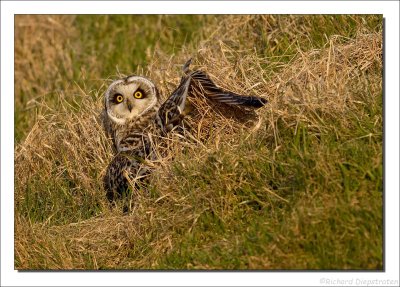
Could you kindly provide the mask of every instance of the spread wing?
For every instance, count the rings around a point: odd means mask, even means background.
[[[262,107],[267,103],[267,100],[259,97],[240,95],[223,89],[215,85],[215,84],[204,71],[197,70],[190,72],[189,67],[191,63],[191,59],[189,59],[183,67],[184,74],[182,77],[179,85],[171,95],[163,104],[160,108],[157,115],[157,122],[161,129],[164,133],[172,130],[175,126],[180,124],[184,115],[185,106],[188,95],[192,96],[201,95],[205,96],[207,99],[228,105],[255,109]]]
[[[191,87],[196,94],[203,94],[207,98],[211,100],[229,105],[233,105],[252,108],[261,108],[267,103],[266,99],[254,96],[250,96],[240,95],[233,92],[227,91],[221,88],[216,86],[214,82],[209,78],[207,74],[200,70],[196,70],[189,74],[192,79],[192,83]]]

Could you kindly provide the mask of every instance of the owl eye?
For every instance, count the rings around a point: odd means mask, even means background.
[[[123,100],[123,96],[119,94],[117,95],[116,95],[115,99],[117,103],[121,103]]]
[[[134,97],[137,99],[139,99],[143,98],[143,93],[141,91],[137,91],[134,93]]]

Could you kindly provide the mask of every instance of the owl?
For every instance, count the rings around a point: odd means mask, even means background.
[[[157,151],[157,142],[165,138],[166,134],[181,126],[183,118],[186,114],[187,99],[190,97],[205,96],[208,100],[230,106],[236,106],[248,109],[256,109],[265,105],[268,100],[258,97],[241,95],[218,88],[205,72],[199,70],[189,71],[191,60],[188,60],[183,67],[183,73],[179,85],[165,101],[161,103],[161,97],[157,88],[151,80],[140,76],[130,76],[113,81],[106,91],[104,97],[104,109],[102,113],[103,124],[108,137],[112,139],[115,153],[114,157],[108,166],[104,178],[104,187],[107,198],[111,202],[120,197],[136,185],[152,171],[148,162],[156,159]]]

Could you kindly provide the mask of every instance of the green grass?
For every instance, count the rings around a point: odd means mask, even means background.
[[[332,269],[382,270],[383,179],[382,138],[382,63],[374,42],[382,32],[382,16],[211,16],[175,16],[80,15],[55,17],[49,22],[40,16],[17,16],[16,23],[26,23],[16,30],[16,75],[28,80],[15,84],[15,188],[16,247],[15,268],[20,269]],[[236,128],[230,134],[215,120],[202,144],[189,144],[175,153],[173,159],[155,171],[147,188],[143,187],[136,198],[134,211],[126,216],[121,212],[122,202],[110,211],[102,186],[102,176],[111,156],[111,146],[96,119],[102,105],[102,93],[108,84],[107,79],[114,79],[120,74],[144,73],[155,79],[163,93],[170,91],[183,60],[193,56],[196,64],[227,81],[226,86],[269,98],[270,102],[260,113],[260,126],[256,133],[244,128]]]
[[[173,54],[179,52],[185,46],[199,38],[200,30],[201,26],[206,24],[212,20],[211,18],[206,16],[170,15],[161,16],[155,15],[134,15],[130,16],[122,15],[97,15],[91,16],[85,15],[81,15],[76,18],[74,25],[77,27],[79,35],[85,35],[81,50],[77,56],[78,63],[85,63],[90,57],[101,59],[102,67],[100,73],[101,77],[106,78],[110,75],[114,75],[116,67],[123,73],[129,74],[136,70],[140,66],[146,66],[151,59],[153,51],[157,47],[161,47],[166,53]]]
[[[324,134],[317,134],[301,122],[295,136],[292,129],[281,134],[281,148],[276,154],[270,149],[274,144],[268,136],[259,136],[248,142],[242,142],[234,150],[222,148],[218,153],[204,160],[201,164],[190,164],[191,158],[180,159],[182,170],[173,172],[178,176],[175,183],[181,193],[209,194],[199,200],[199,196],[193,195],[190,205],[198,207],[192,212],[201,214],[198,218],[196,226],[191,233],[178,232],[179,245],[161,259],[160,268],[187,268],[191,266],[201,266],[205,268],[228,269],[267,268],[289,269],[295,266],[299,269],[339,269],[348,268],[359,269],[382,268],[381,263],[376,264],[382,256],[382,167],[379,163],[383,154],[375,149],[382,143],[381,129],[376,127],[370,130],[358,129],[351,132],[346,128],[338,129],[339,139],[330,129]],[[361,138],[365,131],[376,135],[369,138]],[[219,195],[216,202],[212,202],[210,193]],[[350,124],[358,125],[361,120],[354,117]],[[198,173],[202,174],[187,181],[187,177]],[[367,233],[370,237],[368,244],[363,238]],[[340,126],[338,122],[332,124],[332,129]],[[360,122],[370,122],[367,117]],[[230,212],[225,214],[225,204]],[[371,164],[371,159],[376,160],[375,164]]]

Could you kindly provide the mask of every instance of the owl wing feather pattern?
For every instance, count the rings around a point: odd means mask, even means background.
[[[207,74],[199,70],[196,70],[189,75],[192,79],[193,83],[192,87],[200,90],[199,92],[203,94],[211,100],[229,105],[235,105],[252,108],[260,108],[264,106],[267,102],[267,100],[259,97],[253,96],[247,96],[236,94],[236,93],[224,90],[216,86],[214,82],[209,78]]]
[[[174,91],[171,95],[162,105],[159,109],[157,115],[157,122],[163,133],[169,132],[170,131],[181,122],[183,116],[183,112],[185,108],[186,101],[188,94],[189,88],[191,81],[191,76],[183,76],[179,85]]]
[[[255,109],[263,107],[267,103],[266,99],[254,96],[250,96],[240,95],[233,92],[227,91],[215,85],[215,84],[204,71],[197,70],[190,72],[189,67],[191,63],[191,58],[184,64],[183,68],[184,76],[182,76],[179,86],[174,91],[171,95],[160,108],[157,115],[157,120],[158,124],[164,133],[168,132],[181,122],[185,105],[188,95],[195,94],[202,94],[207,98],[213,101],[229,105],[232,105]]]
[[[209,77],[206,73],[200,70],[196,70],[191,73],[189,68],[192,60],[193,59],[189,59],[183,66],[183,71],[185,75],[190,76],[192,80],[189,93],[194,90],[198,93],[202,94],[211,100],[229,105],[234,105],[252,108],[260,108],[264,106],[268,101],[266,99],[255,96],[250,96],[242,95],[229,91],[223,89],[217,86]]]

